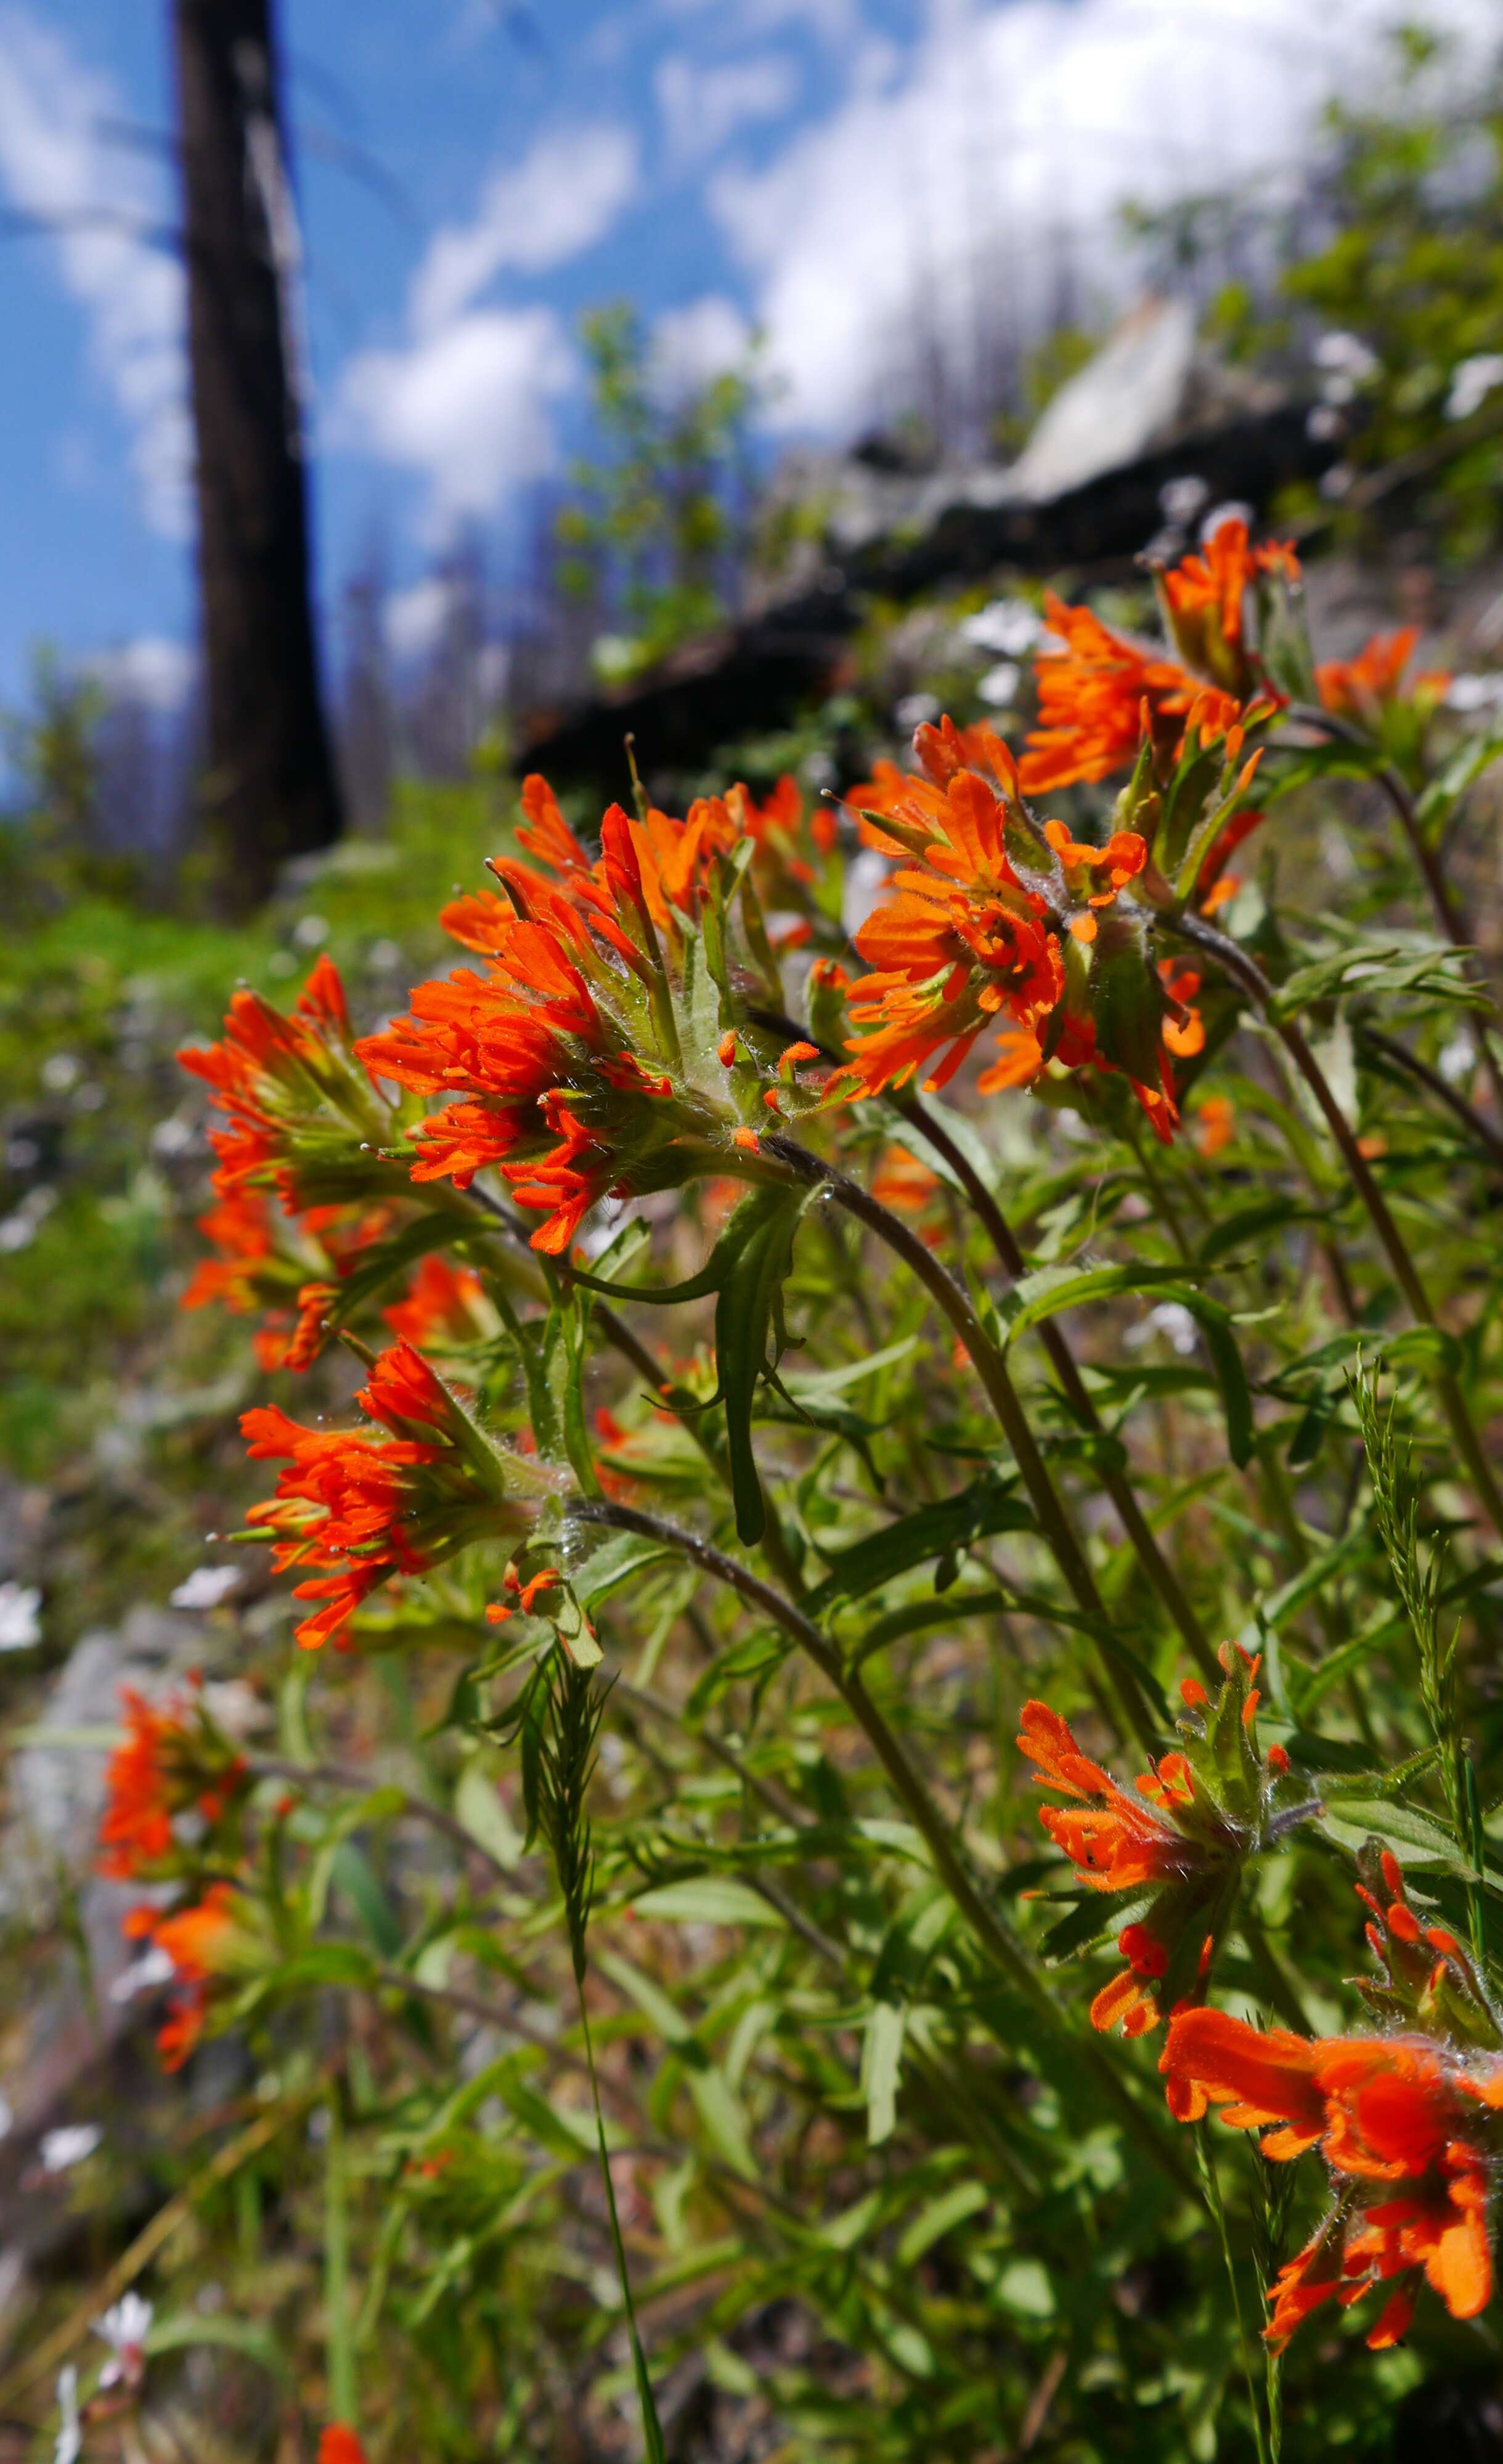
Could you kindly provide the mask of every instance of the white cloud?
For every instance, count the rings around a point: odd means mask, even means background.
[[[195,654],[181,641],[148,634],[89,659],[86,671],[113,698],[133,701],[154,713],[167,716],[183,706],[197,674]]]
[[[91,360],[132,435],[131,460],[147,519],[157,531],[178,538],[188,529],[191,457],[186,385],[184,285],[181,267],[167,243],[155,244],[149,233],[173,218],[167,184],[157,166],[101,142],[100,126],[124,116],[122,103],[106,79],[81,64],[53,32],[20,8],[0,10],[0,184],[15,208],[57,228],[54,238],[34,244],[49,248],[89,327]]]
[[[1043,313],[1058,270],[1062,229],[1075,240],[1074,263],[1099,291],[1088,310],[1120,299],[1131,273],[1115,227],[1119,207],[1271,175],[1295,162],[1314,114],[1339,81],[1350,95],[1354,60],[1376,59],[1379,32],[1393,16],[1392,0],[1346,0],[1318,15],[1297,0],[1019,0],[984,7],[938,5],[926,39],[895,76],[891,54],[857,75],[840,106],[801,131],[763,170],[726,169],[710,186],[711,206],[755,289],[773,370],[788,380],[781,412],[789,425],[848,429],[879,407],[907,407],[921,360],[965,373],[986,318],[1025,330]],[[1486,37],[1494,0],[1436,0],[1426,13]]]
[[[422,476],[428,483],[431,528],[440,533],[457,518],[489,512],[507,489],[542,475],[553,466],[556,451],[551,407],[577,380],[577,361],[554,311],[535,307],[474,311],[407,346],[365,351],[347,365],[342,383],[335,436]]]
[[[448,226],[434,234],[413,282],[409,302],[413,331],[431,334],[460,316],[500,271],[540,274],[582,253],[604,235],[636,190],[639,150],[634,133],[620,124],[603,122],[554,130],[540,137],[523,160],[498,167],[484,187],[475,214],[468,224]]]
[[[397,661],[404,664],[423,658],[436,646],[448,618],[453,597],[452,585],[442,576],[431,576],[388,596],[383,607],[383,627],[388,650]]]
[[[685,393],[740,363],[751,341],[751,329],[741,312],[723,295],[710,294],[659,316],[652,327],[653,371],[660,385],[670,394]]]
[[[655,73],[655,91],[669,151],[680,164],[714,156],[737,129],[753,121],[779,118],[792,106],[801,81],[796,63],[785,55],[769,54],[740,61],[698,68],[684,53],[674,52],[660,60]]]

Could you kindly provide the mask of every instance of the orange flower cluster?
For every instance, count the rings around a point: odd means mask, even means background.
[[[383,1439],[304,1427],[276,1407],[254,1407],[241,1418],[252,1459],[286,1462],[274,1498],[252,1508],[247,1519],[253,1536],[273,1535],[276,1572],[298,1566],[315,1570],[295,1588],[295,1597],[323,1603],[298,1625],[296,1638],[303,1648],[317,1648],[341,1634],[354,1611],[389,1577],[421,1573],[476,1538],[517,1534],[528,1519],[506,1488],[502,1461],[422,1356],[404,1341],[376,1359],[356,1401],[388,1434]]]
[[[1162,2017],[1164,1999],[1176,2010],[1204,1991],[1216,1944],[1230,1919],[1245,1858],[1255,1848],[1273,1787],[1288,1770],[1288,1756],[1276,1745],[1260,1760],[1255,1742],[1258,1660],[1228,1643],[1220,1654],[1227,1679],[1214,1708],[1199,1681],[1189,1679],[1182,1688],[1190,1717],[1180,1724],[1185,1749],[1168,1753],[1127,1793],[1079,1747],[1068,1723],[1041,1701],[1025,1705],[1017,1743],[1035,1767],[1038,1782],[1071,1801],[1040,1809],[1041,1823],[1090,1890],[1132,1896],[1138,1912],[1116,1938],[1127,1966],[1094,1996],[1089,2016],[1098,2031],[1120,2025],[1129,2038],[1150,2032]]]
[[[276,1187],[289,1215],[305,1206],[367,1195],[381,1175],[379,1158],[362,1152],[387,1133],[370,1087],[351,1064],[349,1020],[343,983],[331,960],[320,956],[290,1018],[251,990],[241,988],[232,999],[222,1040],[202,1048],[185,1048],[176,1055],[181,1067],[209,1085],[229,1124],[210,1133],[219,1160],[212,1186],[226,1199],[251,1188]]]
[[[1177,1115],[1161,1022],[1174,1001],[1148,960],[1140,917],[1117,906],[1120,893],[1143,871],[1149,850],[1138,833],[1118,830],[1099,848],[1075,843],[1057,820],[1037,825],[1020,800],[1018,770],[1006,744],[985,727],[959,731],[948,719],[917,730],[914,747],[924,775],[902,778],[887,764],[848,799],[862,809],[862,836],[883,854],[911,859],[891,881],[895,895],[877,908],[855,936],[871,971],[851,987],[851,1018],[867,1031],[847,1046],[855,1058],[837,1074],[830,1090],[873,1095],[904,1083],[944,1052],[925,1086],[930,1091],[947,1084],[984,1030],[1004,1022],[997,1058],[977,1082],[983,1093],[1031,1082],[1048,1062],[1123,1069],[1160,1135],[1168,1137]]]
[[[1248,588],[1262,576],[1297,576],[1297,563],[1287,546],[1250,546],[1245,522],[1229,519],[1219,526],[1204,550],[1159,576],[1160,600],[1178,657],[1159,655],[1116,633],[1085,607],[1070,607],[1050,593],[1046,600],[1047,624],[1064,647],[1039,654],[1035,666],[1041,725],[1029,735],[1019,777],[1025,792],[1037,795],[1075,783],[1099,781],[1136,760],[1146,733],[1171,765],[1192,730],[1204,743],[1215,742],[1277,704],[1246,644],[1245,615]]]
[[[105,1777],[105,1805],[99,1831],[99,1872],[112,1880],[130,1880],[163,1867],[175,1852],[174,1816],[193,1809],[209,1823],[216,1823],[246,1784],[245,1762],[225,1744],[198,1706],[178,1697],[155,1707],[133,1688],[121,1689],[127,1733],[109,1760]]]
[[[398,1338],[417,1351],[463,1347],[475,1343],[487,1330],[485,1290],[480,1276],[471,1268],[457,1267],[442,1255],[433,1252],[423,1259],[403,1299],[382,1310],[383,1321]]]
[[[235,1893],[230,1882],[212,1882],[201,1902],[165,1917],[147,1907],[126,1920],[126,1932],[148,1939],[171,1960],[179,1989],[156,2039],[165,2069],[179,2069],[199,2043],[206,2023],[213,1980],[242,1964]]]
[[[197,1227],[217,1253],[200,1261],[180,1301],[186,1310],[219,1303],[236,1314],[266,1312],[253,1338],[257,1364],[265,1371],[308,1369],[323,1345],[326,1315],[361,1253],[386,1231],[391,1220],[389,1208],[308,1207],[299,1218],[295,1244],[288,1245],[283,1226],[268,1197],[257,1188],[236,1187],[197,1219]]]
[[[360,2439],[353,2431],[342,2424],[331,2424],[321,2432],[316,2464],[365,2464],[365,2453]]]
[[[450,1179],[463,1189],[479,1170],[498,1167],[520,1205],[544,1215],[532,1245],[551,1255],[565,1253],[586,1213],[607,1194],[672,1185],[710,1160],[723,1172],[738,1146],[756,1141],[723,1101],[728,1080],[711,1086],[683,1053],[668,965],[703,903],[713,858],[734,846],[739,830],[723,800],[699,800],[683,823],[652,809],[640,820],[612,805],[602,825],[602,855],[593,865],[567,826],[544,781],[529,778],[522,796],[529,822],[518,836],[540,869],[505,859],[492,865],[507,894],[469,895],[444,911],[445,927],[489,963],[485,978],[465,970],[414,990],[410,1016],[355,1047],[368,1069],[424,1095],[454,1099],[416,1128],[413,1181]]]
[[[1283,2029],[1261,2031],[1218,2010],[1187,2010],[1173,2018],[1162,2061],[1173,2111],[1196,2121],[1214,2105],[1230,2126],[1259,2130],[1264,2157],[1283,2162],[1318,2149],[1338,2191],[1337,2208],[1276,2278],[1267,2337],[1278,2350],[1309,2314],[1333,2299],[1348,2307],[1377,2286],[1395,2287],[1366,2340],[1376,2349],[1396,2343],[1408,2329],[1423,2276],[1458,2320],[1477,2316],[1491,2299],[1492,2284],[1487,2211],[1503,2099],[1503,2059],[1494,2052],[1461,2052],[1457,2041],[1492,2026],[1470,1963],[1454,1936],[1444,1926],[1423,1925],[1410,1906],[1397,1859],[1384,1850],[1369,1869],[1378,1890],[1357,1886],[1373,1915],[1366,1933],[1388,1976],[1363,1990],[1379,2009],[1410,2019],[1411,2031],[1391,2035],[1308,2039]]]
[[[1372,637],[1354,660],[1323,662],[1315,671],[1321,705],[1334,715],[1351,718],[1373,730],[1381,724],[1383,706],[1400,695],[1404,673],[1420,637],[1417,626]],[[1415,677],[1411,691],[1440,699],[1451,679],[1442,671],[1430,671]]]

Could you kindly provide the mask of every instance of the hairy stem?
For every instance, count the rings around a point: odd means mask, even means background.
[[[1174,931],[1208,955],[1249,994],[1271,1025],[1314,1098],[1366,1210],[1411,1314],[1417,1323],[1437,1326],[1434,1309],[1413,1259],[1365,1157],[1298,1023],[1271,1014],[1272,987],[1250,956],[1199,917],[1186,913],[1174,919]],[[1457,1379],[1448,1368],[1433,1371],[1434,1387],[1457,1450],[1476,1494],[1495,1530],[1503,1537],[1503,1500]]]
[[[1129,1728],[1149,1752],[1157,1750],[1157,1728],[1137,1676],[1112,1646],[1111,1618],[1086,1557],[1049,1474],[1002,1353],[988,1336],[968,1298],[945,1267],[903,1222],[848,1176],[785,1137],[767,1138],[764,1146],[805,1180],[824,1183],[837,1201],[872,1230],[908,1265],[954,1328],[974,1365],[1011,1448],[1045,1539],[1080,1611],[1099,1632],[1104,1676]]]
[[[1112,2063],[1094,2042],[1080,2044],[1023,1945],[980,1894],[905,1745],[888,1724],[858,1675],[846,1666],[829,1639],[793,1604],[750,1571],[693,1532],[639,1510],[600,1499],[577,1499],[568,1507],[571,1520],[638,1533],[674,1547],[780,1626],[800,1647],[840,1697],[863,1731],[897,1798],[928,1847],[940,1880],[984,1953],[1051,2031],[1071,2038],[1119,2112],[1141,2133],[1146,2117]],[[1155,2133],[1150,2145],[1178,2188],[1187,2189],[1190,2177],[1173,2149]]]
[[[1209,1640],[1172,1566],[1162,1552],[1125,1473],[1103,1468],[1101,1479],[1145,1573],[1204,1675],[1215,1680],[1219,1671]],[[961,1178],[1006,1272],[1015,1281],[1026,1273],[1026,1261],[1006,1219],[972,1165],[917,1098],[904,1093],[895,1099],[899,1108]],[[1036,1329],[1061,1387],[1082,1425],[1097,1433],[1102,1425],[1063,1329],[1048,1320]]]
[[[1421,876],[1440,931],[1454,948],[1471,954],[1475,944],[1469,918],[1445,874],[1438,852],[1427,841],[1412,794],[1396,769],[1386,761],[1370,775],[1393,810]],[[1322,710],[1297,705],[1289,712],[1289,717],[1328,737],[1370,750],[1370,740],[1361,730]],[[1469,1023],[1477,1053],[1487,1074],[1499,1113],[1503,1118],[1503,1070],[1484,1022],[1474,1018]]]

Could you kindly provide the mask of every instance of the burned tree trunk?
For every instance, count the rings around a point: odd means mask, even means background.
[[[298,236],[281,121],[273,0],[173,0],[186,250],[209,756],[207,797],[227,903],[243,910],[266,896],[284,859],[323,847],[339,835],[343,818],[321,696],[312,609],[301,367],[297,308]]]

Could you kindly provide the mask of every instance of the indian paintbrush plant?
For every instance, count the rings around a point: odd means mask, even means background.
[[[237,992],[221,1041],[184,1056],[220,1109],[207,1260],[184,1297],[247,1316],[272,1393],[241,1423],[260,1493],[235,1536],[271,1550],[302,1612],[276,1685],[276,1750],[222,1735],[203,1698],[127,1706],[99,1854],[146,1894],[129,1922],[169,1995],[164,2058],[229,2037],[290,2111],[329,2116],[328,2408],[369,2456],[555,2453],[577,2414],[601,2452],[732,2453],[752,2408],[787,2457],[1276,2456],[1295,2422],[1320,2422],[1320,2453],[1370,2454],[1438,2376],[1494,2368],[1491,2206],[1503,2100],[1497,1707],[1498,1086],[1492,991],[1445,870],[1449,838],[1498,741],[1466,737],[1406,638],[1318,662],[1293,551],[1229,519],[1153,582],[1160,637],[1050,598],[1031,729],[942,719],[811,807],[794,778],[658,810],[638,783],[596,824],[528,778],[513,840],[443,914],[457,960],[361,1033],[326,958],[289,1015]],[[1340,832],[1357,884],[1340,912],[1310,904],[1315,848]],[[1352,1983],[1364,1923],[1381,1975]]]

